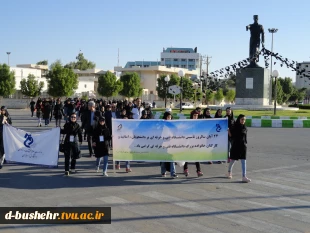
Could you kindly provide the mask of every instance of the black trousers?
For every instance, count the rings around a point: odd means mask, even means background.
[[[31,109],[32,116],[31,114],[32,118],[34,114],[34,109]]]
[[[65,158],[65,171],[69,171],[69,167],[70,165],[70,169],[75,169],[76,164],[76,160],[77,159],[73,158],[73,152],[71,147],[67,149],[67,151],[66,149],[64,154]],[[70,164],[70,159],[71,161],[71,167]]]
[[[199,171],[201,171],[200,162],[195,162],[196,168],[197,173]],[[184,166],[184,170],[187,170],[188,168],[188,162],[185,162]]]
[[[87,134],[87,139],[89,152],[90,156],[93,154],[92,141],[92,136],[91,136]]]

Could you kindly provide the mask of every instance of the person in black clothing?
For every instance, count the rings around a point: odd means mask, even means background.
[[[55,106],[54,107],[53,113],[56,123],[56,127],[61,127],[61,120],[63,115],[64,117],[63,106],[59,98],[58,98]]]
[[[212,118],[210,114],[211,114],[210,110],[211,109],[208,108],[204,109],[203,114],[203,116],[204,119]]]
[[[107,171],[108,166],[109,148],[109,141],[111,140],[111,136],[110,132],[105,123],[105,118],[103,117],[99,117],[99,122],[98,122],[94,125],[93,136],[93,143],[92,145],[94,149],[96,160],[97,173],[99,171],[102,158],[103,158],[103,176],[108,176]]]
[[[11,125],[12,123],[10,115],[9,115],[7,110],[5,106],[3,106],[1,107],[0,120],[0,168],[1,170],[5,159],[5,154],[3,142],[3,125],[5,124],[9,124]]]
[[[52,111],[50,110],[52,109],[49,101],[46,101],[44,105],[43,116],[44,121],[45,119],[45,126],[48,126],[49,124],[50,116]]]
[[[30,107],[31,113],[31,117],[34,117],[35,106],[36,104],[34,100],[32,99],[31,98]]]
[[[214,118],[223,118],[222,113],[222,109],[218,109],[215,114]]]
[[[57,101],[53,98],[52,98],[50,102],[51,109],[50,116],[50,123],[52,120],[53,114],[55,106]]]
[[[80,147],[82,143],[82,131],[79,124],[76,122],[77,116],[74,112],[70,117],[68,122],[65,124],[63,129],[61,129],[61,134],[65,134],[64,146],[65,166],[65,175],[69,175],[70,174],[69,170],[69,166],[70,160],[71,158],[71,168],[70,166],[71,173],[75,173],[76,161],[79,157],[81,152]]]
[[[113,117],[111,109],[111,105],[107,105],[106,108],[106,110],[104,114],[105,119],[105,123],[108,129],[110,130],[110,134],[112,135],[112,118],[116,119],[116,115],[114,113],[114,117]],[[110,140],[110,144],[112,150],[113,149],[112,140]]]
[[[228,153],[229,153],[231,145],[231,136],[230,131],[234,124],[235,124],[235,120],[234,117],[233,112],[230,107],[227,107],[226,110],[226,114],[225,118],[229,119],[228,120]],[[228,154],[228,162],[230,161],[229,156]]]
[[[199,177],[203,176],[203,173],[201,171],[200,162],[195,162],[197,175]],[[186,177],[189,175],[188,168],[188,162],[185,162],[184,167],[184,173]],[[192,115],[194,117],[191,119],[198,119],[199,113],[198,111],[194,111]]]
[[[152,111],[152,110],[149,103],[146,103],[145,106],[145,108],[142,112],[142,117],[145,113],[147,115],[147,119],[153,119],[154,117]]]
[[[88,106],[89,110],[83,113],[82,129],[84,129],[87,136],[88,147],[89,151],[89,157],[92,157],[93,153],[92,146],[92,138],[93,128],[95,124],[98,120],[101,115],[101,113],[100,112],[95,110],[95,103],[94,101],[90,101],[88,104]]]
[[[247,144],[247,128],[245,124],[246,120],[246,119],[245,115],[240,114],[237,119],[237,120],[233,126],[230,130],[230,131],[232,138],[232,145],[231,149],[230,158],[231,160],[229,165],[227,177],[230,179],[232,178],[232,169],[234,164],[236,160],[241,160],[242,170],[242,182],[243,182],[247,183],[251,181],[250,179],[246,177],[246,166]]]

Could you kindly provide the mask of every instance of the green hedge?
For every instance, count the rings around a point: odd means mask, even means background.
[[[298,107],[300,109],[310,109],[310,104],[305,104],[301,105],[295,104],[290,104],[292,105],[288,105],[288,107]]]
[[[305,105],[300,105],[298,106],[300,110],[301,109],[310,109],[310,104],[303,104]]]

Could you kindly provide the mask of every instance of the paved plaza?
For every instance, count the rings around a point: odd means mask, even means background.
[[[163,232],[180,233],[184,232],[215,233],[260,232],[281,233],[310,232],[310,176],[309,145],[310,129],[260,128],[248,128],[248,141],[247,176],[253,181],[247,184],[241,183],[241,162],[235,164],[233,172],[233,180],[228,180],[223,176],[227,171],[227,164],[202,165],[203,177],[198,178],[195,173],[195,164],[189,164],[190,175],[187,179],[182,173],[182,168],[177,166],[178,179],[161,178],[159,163],[144,163],[131,162],[132,173],[125,173],[125,164],[121,162],[121,169],[113,173],[111,156],[109,167],[109,177],[103,177],[101,172],[96,174],[95,163],[95,158],[88,158],[87,143],[84,141],[82,146],[84,157],[77,161],[77,173],[68,177],[64,177],[64,156],[60,154],[59,165],[58,169],[49,169],[41,167],[5,164],[0,173],[0,207],[50,207],[103,206],[112,207],[112,225],[0,225],[0,233],[19,233],[84,233],[88,232],[123,233],[154,233]],[[9,110],[12,117],[13,126],[31,132],[35,132],[49,129],[55,125],[55,120],[51,122],[50,127],[44,127],[37,128],[37,118],[30,118],[30,110]]]

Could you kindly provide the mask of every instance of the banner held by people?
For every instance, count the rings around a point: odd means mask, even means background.
[[[6,161],[10,163],[18,163],[38,165],[46,166],[51,167],[57,167],[58,165],[59,142],[60,134],[60,128],[56,128],[38,133],[30,133],[13,127],[9,125],[4,125],[3,134],[4,152],[5,150]]]
[[[167,121],[163,120],[137,120],[113,119],[112,125],[113,145],[113,160],[118,161],[185,161],[189,162],[218,161],[222,161],[227,160],[228,154],[228,124],[227,119],[208,119]]]

